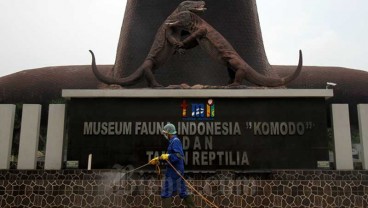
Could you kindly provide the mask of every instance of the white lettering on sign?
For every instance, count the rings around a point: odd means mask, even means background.
[[[311,130],[314,128],[315,124],[312,122],[246,122],[246,129],[253,130],[253,134],[257,136],[280,136],[278,135],[287,136],[300,135],[300,136],[305,134],[307,130]]]
[[[146,135],[161,135],[162,130],[166,123],[167,122],[145,122],[141,121],[133,122],[119,122],[115,121],[103,122],[94,122],[85,121],[83,124],[83,135]],[[231,135],[241,135],[241,131],[240,126],[238,122],[178,122],[176,126],[178,135],[197,135],[201,136],[206,135]]]
[[[166,123],[164,122],[136,122],[135,125],[135,135],[160,135],[162,131],[162,130]]]
[[[241,135],[241,133],[240,126],[238,122],[185,122],[178,122],[177,128],[178,130],[178,134],[181,135]]]
[[[250,165],[247,153],[246,151],[193,151],[192,154],[192,158],[191,165],[206,166],[212,165],[231,166],[248,166]],[[219,162],[217,163],[219,164],[215,164],[215,161]]]
[[[118,135],[131,135],[132,133],[132,122],[84,122],[83,129],[83,135],[111,135],[109,136]]]
[[[213,136],[205,136],[204,139],[196,136],[191,139],[187,136],[183,136],[182,142],[185,156],[184,161],[186,165],[201,166],[221,165],[222,166],[248,166],[250,165],[247,152],[245,151],[234,151],[230,150],[224,151],[223,150],[219,151],[213,151],[214,146],[213,143]],[[148,161],[153,158],[163,153],[160,151],[146,151],[146,155],[148,156]]]

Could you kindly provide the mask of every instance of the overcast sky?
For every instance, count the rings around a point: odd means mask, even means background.
[[[88,50],[93,49],[98,56],[98,64],[114,64],[115,54],[124,13],[126,0],[0,0],[0,76],[27,69],[51,66],[90,64],[91,60]],[[364,70],[368,71],[368,27],[366,22],[368,18],[368,0],[257,0],[258,9],[267,56],[271,64],[280,65],[297,65],[297,51],[302,48],[304,55],[304,64],[319,66],[337,66]]]

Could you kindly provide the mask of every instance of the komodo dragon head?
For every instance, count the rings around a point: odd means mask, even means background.
[[[205,6],[205,2],[203,1],[184,1],[178,5],[177,10],[178,12],[187,11],[188,11],[196,13],[200,13],[205,11],[206,10]]]
[[[195,19],[190,11],[184,11],[177,14],[173,17],[169,19],[165,22],[165,24],[170,26],[171,27],[175,27],[183,29],[189,29],[193,26],[192,25],[196,23],[197,22],[193,20]]]

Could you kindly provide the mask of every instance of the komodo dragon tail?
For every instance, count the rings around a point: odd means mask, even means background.
[[[100,81],[107,84],[114,84],[123,86],[127,86],[135,84],[139,79],[143,78],[144,71],[141,67],[137,69],[134,73],[127,77],[121,78],[112,78],[105,75],[101,73],[98,69],[96,65],[95,56],[93,52],[94,51],[89,50],[92,56],[92,70],[96,78]]]
[[[299,50],[299,62],[297,67],[293,74],[283,78],[278,78],[266,77],[258,73],[254,70],[250,70],[250,71],[246,78],[249,81],[253,83],[261,86],[272,87],[276,87],[285,85],[292,81],[298,77],[303,67],[303,59],[302,52],[303,51]]]

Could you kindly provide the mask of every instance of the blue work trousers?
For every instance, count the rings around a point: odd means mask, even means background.
[[[174,193],[177,193],[180,197],[181,198],[186,198],[188,195],[186,189],[185,181],[179,176],[177,174],[176,176],[172,175],[173,176],[165,176],[164,184],[162,188],[161,195],[162,198],[167,198],[172,197]]]

